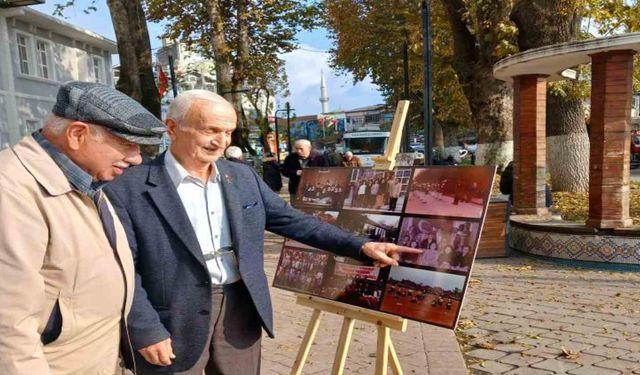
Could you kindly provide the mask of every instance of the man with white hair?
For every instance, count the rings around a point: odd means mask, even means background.
[[[284,161],[282,171],[283,175],[289,178],[288,187],[292,202],[295,199],[299,184],[302,172],[302,169],[310,167],[325,167],[329,165],[325,157],[321,154],[312,149],[311,142],[306,139],[299,139],[294,144],[294,149],[295,151],[287,156]]]
[[[1,375],[115,374],[119,367],[120,343],[123,356],[133,356],[126,333],[126,318],[133,299],[134,269],[126,235],[101,188],[105,182],[113,180],[130,166],[141,163],[139,144],[158,144],[164,129],[163,124],[137,102],[112,88],[94,83],[68,82],[61,86],[53,109],[42,130],[26,136],[15,146],[0,152],[0,251],[0,299],[5,304],[0,311],[0,371]]]
[[[350,151],[347,151],[345,154],[341,163],[341,166],[346,167],[361,167],[362,165],[360,159],[356,156]]]
[[[355,258],[369,258],[381,264],[397,264],[398,253],[417,251],[391,244],[375,243],[356,237],[294,209],[273,192],[250,167],[220,159],[236,126],[236,114],[233,106],[217,94],[201,90],[184,92],[173,101],[168,111],[166,125],[172,142],[169,150],[149,163],[133,169],[107,188],[127,232],[136,265],[136,291],[129,321],[132,343],[137,352],[137,374],[226,375],[258,375],[260,371],[260,342],[263,329],[273,337],[272,307],[263,264],[264,229],[310,245]]]
[[[225,151],[224,155],[227,160],[240,163],[243,163],[243,155],[242,151],[239,147],[235,146],[229,146]]]

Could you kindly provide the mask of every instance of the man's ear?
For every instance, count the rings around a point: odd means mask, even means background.
[[[67,126],[65,133],[67,145],[71,150],[75,151],[79,150],[82,146],[86,144],[92,135],[90,126],[86,123],[79,121],[74,121]]]
[[[172,119],[168,118],[165,120],[165,124],[167,129],[167,134],[170,136],[171,140],[175,140],[176,134],[176,130],[178,126],[176,122]]]

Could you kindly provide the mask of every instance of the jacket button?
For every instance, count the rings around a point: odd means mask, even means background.
[[[196,284],[196,287],[206,287],[210,285],[211,283],[211,281],[209,280],[205,281],[204,281],[200,283]]]
[[[207,310],[200,310],[198,313],[198,314],[203,315],[208,315],[211,313]]]

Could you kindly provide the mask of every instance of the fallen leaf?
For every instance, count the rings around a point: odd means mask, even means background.
[[[483,342],[475,345],[483,349],[487,349],[491,350],[495,349],[496,345],[496,343],[492,342]]]
[[[567,349],[563,346],[560,348],[562,349],[562,353],[561,356],[569,360],[576,360],[580,357],[580,353],[579,352],[575,352]]]

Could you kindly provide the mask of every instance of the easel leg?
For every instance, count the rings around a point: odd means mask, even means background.
[[[403,372],[401,368],[399,360],[392,341],[390,339],[389,341],[389,360],[392,370],[395,375],[403,375]]]
[[[312,344],[314,340],[316,334],[320,323],[320,319],[322,311],[318,309],[314,309],[304,337],[299,350],[293,367],[290,375],[301,375],[305,363]]]
[[[336,353],[332,370],[332,375],[342,375],[350,343],[354,325],[355,323],[355,319],[345,317],[343,323],[339,340],[338,347]]]
[[[387,374],[389,354],[390,340],[390,328],[382,326],[378,326],[378,337],[376,359],[376,364],[375,375],[385,375]]]

